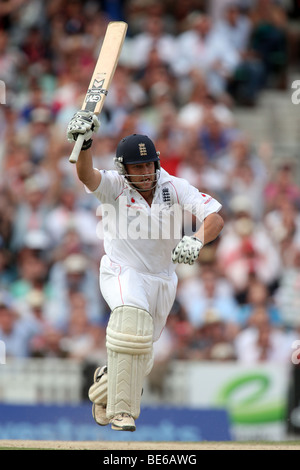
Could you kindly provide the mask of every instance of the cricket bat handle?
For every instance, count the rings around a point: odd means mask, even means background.
[[[78,159],[80,153],[84,140],[85,135],[83,134],[78,134],[78,135],[77,139],[73,148],[73,150],[69,158],[69,161],[72,163],[76,163]]]

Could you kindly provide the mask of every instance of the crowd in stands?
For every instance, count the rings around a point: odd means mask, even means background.
[[[117,19],[128,21],[129,29],[118,67],[100,119],[101,128],[93,143],[94,166],[113,170],[113,157],[117,143],[124,136],[135,132],[150,135],[160,152],[162,167],[176,176],[186,178],[201,191],[212,195],[222,203],[225,226],[221,235],[216,241],[204,247],[196,265],[178,267],[179,284],[177,297],[161,337],[155,348],[157,362],[173,359],[200,360],[233,360],[254,363],[261,361],[291,361],[293,339],[300,339],[300,186],[296,179],[293,164],[288,158],[276,166],[240,128],[235,116],[235,107],[243,106],[250,111],[255,107],[263,90],[269,87],[280,90],[287,86],[287,73],[290,61],[289,14],[283,4],[269,0],[229,2],[225,1],[178,0],[101,2],[94,0],[6,0],[0,4],[0,79],[5,85],[5,100],[0,106],[0,340],[5,341],[7,357],[54,357],[102,360],[105,356],[105,329],[110,312],[99,290],[98,271],[103,249],[97,199],[87,193],[77,178],[75,166],[68,162],[71,146],[66,139],[66,127],[73,114],[80,108],[108,22]]]

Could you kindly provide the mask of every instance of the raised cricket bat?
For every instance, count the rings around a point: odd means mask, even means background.
[[[89,86],[82,105],[81,110],[90,111],[98,115],[101,111],[103,107],[105,98],[107,95],[119,58],[125,38],[128,26],[127,23],[120,21],[113,21],[108,24],[107,28],[101,49]],[[84,135],[79,133],[72,152],[69,158],[70,163],[76,163],[84,141]]]

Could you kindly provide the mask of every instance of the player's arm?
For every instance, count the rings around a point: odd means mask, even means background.
[[[196,232],[194,236],[201,241],[204,245],[211,242],[216,239],[222,230],[224,225],[224,221],[222,217],[219,213],[212,213],[207,216],[203,222],[203,226]]]
[[[94,169],[91,151],[92,141],[93,143],[92,134],[98,130],[100,125],[96,115],[91,112],[83,111],[79,111],[73,116],[68,125],[67,132],[67,137],[69,142],[75,142],[79,134],[84,134],[84,140],[80,154],[76,163],[77,176],[90,191],[94,191],[99,185],[101,181],[101,175],[98,170]]]
[[[78,177],[83,184],[92,192],[97,189],[101,181],[101,174],[98,170],[94,169],[93,165],[92,154],[90,149],[85,150],[81,150],[80,154],[76,163],[76,169]]]

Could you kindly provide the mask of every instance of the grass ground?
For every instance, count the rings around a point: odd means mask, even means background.
[[[100,442],[91,441],[87,442],[82,442],[76,441],[72,442],[66,441],[34,441],[12,440],[0,440],[0,450],[100,450],[104,451],[108,450],[125,451],[153,451],[162,450],[178,452],[176,451],[227,450],[300,450],[300,441],[268,442],[198,442],[194,443],[188,442],[111,442],[104,441]]]

